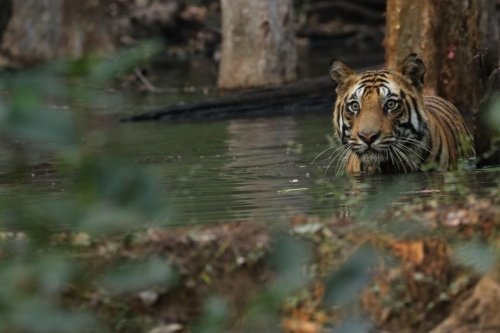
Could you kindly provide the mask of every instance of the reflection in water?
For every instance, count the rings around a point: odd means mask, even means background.
[[[156,170],[160,176],[165,195],[163,199],[166,207],[172,207],[172,224],[213,222],[256,219],[273,223],[292,214],[303,213],[327,218],[333,215],[375,214],[369,203],[375,201],[384,205],[395,205],[430,197],[441,200],[452,200],[459,195],[470,193],[483,194],[499,186],[500,169],[462,171],[458,173],[418,173],[395,175],[376,175],[364,177],[334,177],[331,172],[324,176],[326,167],[330,162],[327,154],[312,164],[313,159],[329,145],[327,135],[332,134],[328,115],[315,114],[288,117],[197,123],[168,124],[152,123],[122,124],[102,129],[105,134],[118,138],[112,147],[99,147],[95,149],[104,154],[108,148],[121,152],[127,159]],[[50,157],[33,155],[32,165],[45,165],[51,168],[33,169],[27,178],[17,181],[9,174],[0,179],[0,196],[24,195],[39,198],[40,192],[56,196],[63,193],[70,180],[61,178],[52,166],[58,163]]]
[[[235,196],[240,203],[252,208],[251,218],[255,218],[272,215],[278,206],[282,209],[282,213],[303,213],[307,211],[309,198],[304,192],[308,183],[304,166],[300,164],[301,160],[300,155],[293,148],[291,144],[297,140],[298,132],[296,119],[289,117],[280,117],[278,118],[234,120],[229,121],[227,128],[229,135],[227,142],[227,153],[230,160],[224,168],[237,185]]]

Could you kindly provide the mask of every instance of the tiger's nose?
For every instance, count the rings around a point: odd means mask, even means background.
[[[358,137],[364,142],[369,145],[371,144],[380,136],[381,132],[379,130],[378,132],[374,131],[362,131],[358,133]]]

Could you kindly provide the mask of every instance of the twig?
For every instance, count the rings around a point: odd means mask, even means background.
[[[147,90],[153,92],[157,93],[160,92],[160,89],[156,88],[144,75],[140,69],[136,67],[134,71],[136,75],[144,86],[145,86]]]
[[[176,94],[183,93],[191,93],[199,91],[208,92],[213,88],[205,86],[198,87],[194,87],[172,88],[159,88],[154,85],[142,72],[139,68],[134,68],[134,72],[138,78],[144,86],[149,92],[161,94],[164,93]]]

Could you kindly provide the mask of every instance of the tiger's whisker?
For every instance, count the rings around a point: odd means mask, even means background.
[[[395,157],[399,160],[400,164],[400,165],[403,169],[404,173],[406,173],[406,166],[404,160],[404,159],[398,146],[392,146],[394,147]]]
[[[337,166],[336,176],[338,176],[340,175],[342,170],[344,170],[352,154],[352,148],[350,147],[348,147],[346,151],[346,153],[342,160],[341,164]]]
[[[344,170],[352,154],[352,148],[350,147],[348,147],[345,154],[337,167],[337,171],[336,174],[337,176],[340,175],[342,170]]]
[[[425,150],[429,152],[431,152],[431,150],[425,146],[426,145],[422,142],[414,139],[408,138],[400,138],[399,140],[402,142],[408,143],[421,149]]]
[[[311,163],[312,164],[314,164],[317,159],[321,156],[327,152],[332,149],[339,149],[339,147],[330,147],[326,149],[321,152],[315,157]]]
[[[403,156],[408,163],[408,167],[409,166],[411,170],[419,170],[419,168],[416,163],[413,159],[411,159],[409,155],[415,155],[419,157],[422,161],[422,157],[414,152],[413,150],[406,146],[399,144],[398,146],[403,155]]]
[[[326,176],[328,171],[333,163],[345,153],[344,147],[342,146],[338,148],[343,148],[341,149],[337,149],[333,152],[331,156],[330,155],[331,160],[326,169],[325,172],[324,176]],[[333,157],[332,159],[333,154],[337,154]]]
[[[399,147],[401,150],[401,151],[405,153],[405,156],[407,160],[412,168],[413,169],[418,170],[420,169],[417,165],[415,161],[412,159],[410,159],[408,155],[413,155],[423,161],[423,157],[410,147],[405,146],[403,145],[399,145]]]

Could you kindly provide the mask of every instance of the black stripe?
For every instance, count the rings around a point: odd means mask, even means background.
[[[460,118],[461,116],[455,112],[455,108],[452,108],[441,100],[437,99],[432,100],[444,108],[436,108],[436,110],[440,111],[439,114],[435,114],[435,118],[440,120],[440,122],[446,126],[449,130],[450,136],[454,146],[454,148],[459,148],[458,143],[456,139],[457,133],[458,132],[456,129],[461,126]]]
[[[411,108],[411,107],[408,101],[407,100],[403,100],[403,102],[405,106],[406,110],[410,110]]]
[[[378,78],[377,81],[378,82],[385,84],[389,84],[389,81],[385,79],[381,78]]]
[[[419,111],[418,104],[416,98],[412,96],[410,96],[411,101],[414,108],[417,116],[417,120],[419,124],[423,122],[422,116],[421,115]]]
[[[441,139],[440,145],[439,143],[438,151],[435,157],[435,160],[439,162],[441,162],[441,156],[443,143]]]
[[[442,129],[443,131],[445,126],[451,134],[449,137],[450,137],[453,144],[452,147],[448,146],[448,150],[455,148],[457,145],[455,139],[454,131],[453,130],[447,122],[440,118],[437,117],[435,118],[437,121],[438,119],[441,124]],[[448,136],[446,136],[446,132],[443,134],[445,134],[446,142],[449,143],[448,138]],[[442,143],[444,141],[442,137],[441,139]]]
[[[411,120],[408,121],[403,123],[399,123],[399,126],[403,128],[408,129],[414,134],[418,134],[417,128],[416,130],[411,123]]]
[[[429,148],[427,149],[423,149],[422,154],[423,161],[427,161],[429,158],[431,154],[431,150],[433,142],[432,137],[433,136],[429,135],[429,143],[428,143],[426,148]],[[421,139],[419,136],[418,140],[422,140],[424,136],[423,133]]]
[[[365,79],[363,79],[359,81],[359,84],[363,85],[366,84],[373,83],[376,81],[372,78],[367,79],[369,78]]]

